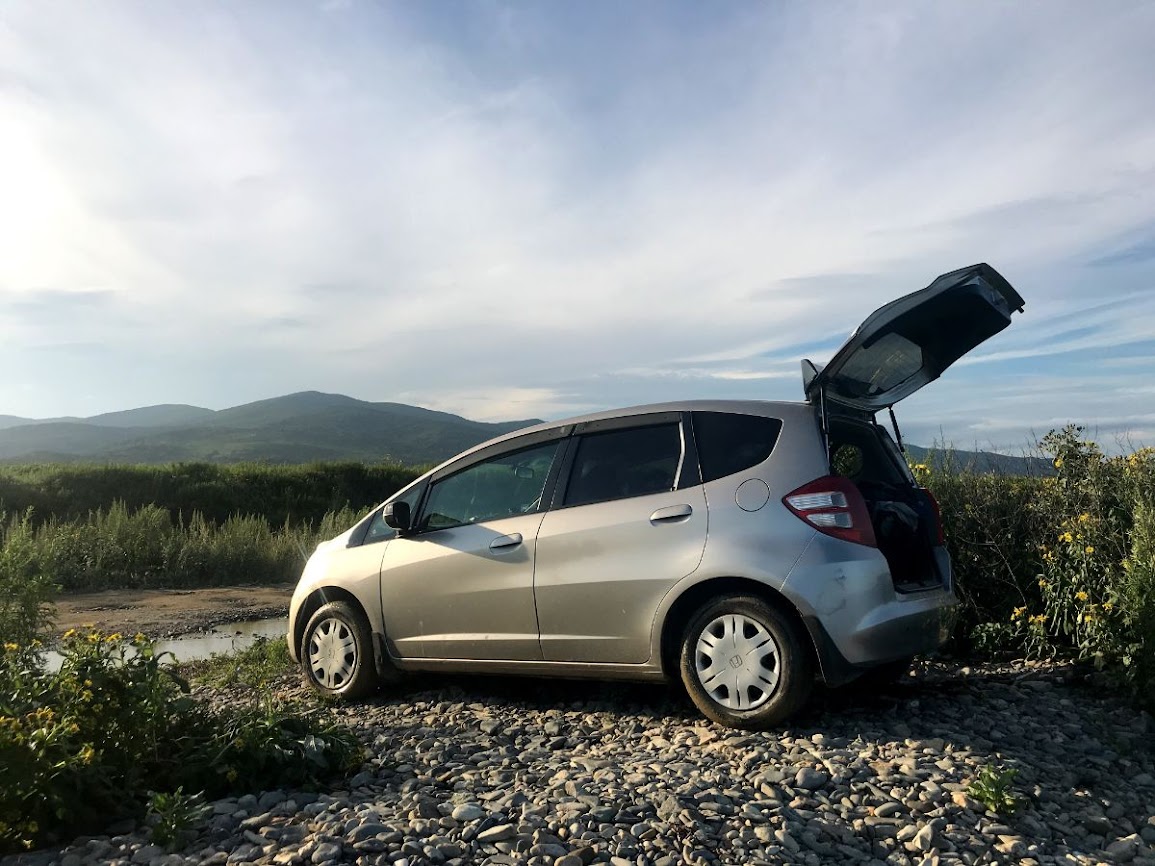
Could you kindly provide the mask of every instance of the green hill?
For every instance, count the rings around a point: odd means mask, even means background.
[[[260,460],[284,464],[322,460],[395,461],[409,465],[437,462],[482,441],[537,422],[532,420],[497,423],[476,422],[450,414],[394,403],[370,403],[341,395],[303,392],[216,411],[188,406],[157,406],[73,420],[22,423],[0,430],[0,460],[25,462],[89,461],[127,463],[160,463],[194,461],[233,462]]]

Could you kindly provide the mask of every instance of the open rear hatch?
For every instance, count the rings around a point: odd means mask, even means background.
[[[978,264],[940,276],[926,288],[889,303],[870,315],[824,368],[802,361],[806,398],[819,409],[832,474],[850,479],[864,497],[877,546],[886,555],[896,589],[903,593],[949,585],[946,554],[933,552],[942,548],[941,519],[932,494],[916,485],[900,452],[873,417],[880,409],[888,409],[898,437],[892,406],[940,376],[954,361],[1010,324],[1012,313],[1023,310],[1024,300],[995,269],[986,264]]]
[[[805,393],[811,403],[837,404],[870,414],[893,405],[939,377],[956,360],[1010,324],[1012,312],[1023,310],[1024,300],[996,270],[987,264],[978,264],[937,277],[928,287],[886,304],[868,317],[825,367],[819,368],[808,360],[802,361]]]

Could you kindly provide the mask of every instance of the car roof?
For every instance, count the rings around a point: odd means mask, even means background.
[[[785,422],[790,418],[813,418],[814,408],[806,402],[780,401],[699,399],[647,404],[607,410],[545,422],[518,429],[486,441],[457,454],[430,470],[429,475],[477,451],[531,434],[566,426],[636,415],[694,411],[705,412],[727,412],[737,414],[764,415],[779,418]]]

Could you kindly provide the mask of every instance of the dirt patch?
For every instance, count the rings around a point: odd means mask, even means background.
[[[62,596],[57,601],[55,629],[58,634],[72,628],[94,628],[105,632],[142,633],[154,639],[193,634],[227,623],[286,616],[294,584],[220,587],[200,589],[115,590]]]

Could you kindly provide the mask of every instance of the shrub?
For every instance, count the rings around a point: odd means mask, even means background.
[[[214,797],[233,792],[309,783],[357,765],[361,749],[349,732],[296,709],[271,703],[212,708],[189,697],[187,685],[141,634],[128,641],[120,636],[72,632],[65,635],[60,670],[49,673],[35,653],[0,654],[0,763],[5,769],[4,785],[0,787],[0,853],[36,847],[83,832],[96,831],[118,816],[142,814],[147,803],[168,802],[175,822],[176,806],[150,791],[163,778],[175,792],[200,791]]]

